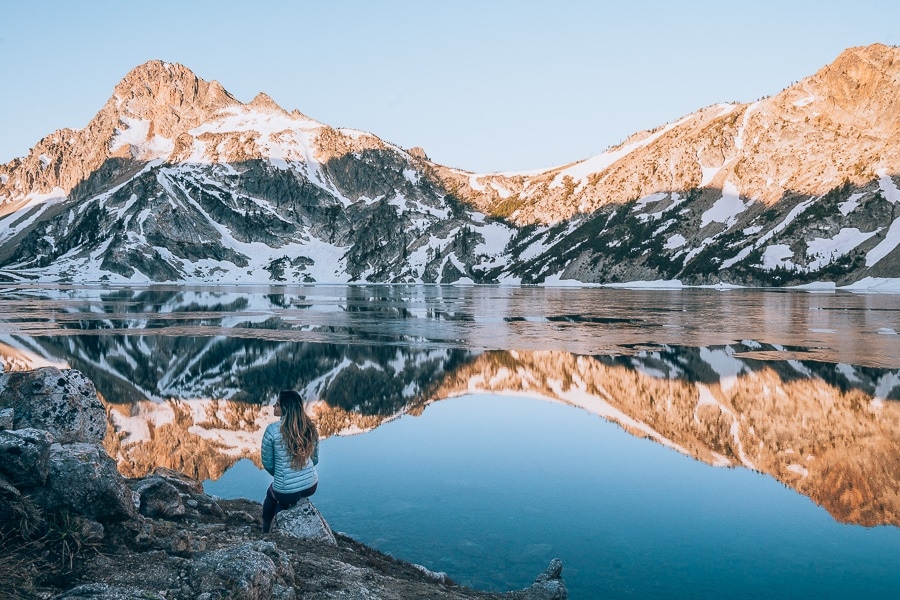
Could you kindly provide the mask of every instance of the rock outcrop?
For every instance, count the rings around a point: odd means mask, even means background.
[[[308,498],[304,498],[290,509],[278,513],[273,523],[272,530],[281,534],[302,539],[306,539],[320,542],[324,544],[337,545],[334,534],[326,521]]]
[[[98,397],[93,383],[78,371],[50,367],[31,372],[11,372],[0,377],[0,408],[11,410],[12,417],[12,429],[31,427],[48,431],[56,443],[65,444],[79,442],[94,444],[102,442],[106,434],[107,423],[106,412]]]
[[[215,600],[229,598],[250,600],[312,598],[494,598],[556,600],[567,598],[558,560],[529,589],[503,594],[482,593],[430,577],[427,571],[378,553],[343,536],[335,536],[309,500],[279,515],[273,535],[260,533],[259,504],[243,500],[225,501],[206,496],[199,482],[172,470],[159,469],[148,477],[126,480],[115,468],[115,464],[99,443],[80,440],[95,438],[94,408],[97,394],[80,373],[48,369],[0,375],[0,405],[13,411],[16,429],[0,431],[0,569],[1,593],[16,598],[105,599],[166,598]],[[43,394],[48,381],[68,390],[64,393]],[[62,419],[61,407],[70,412],[71,419]],[[62,384],[74,381],[81,382],[75,389]],[[54,427],[55,435],[40,424]]]

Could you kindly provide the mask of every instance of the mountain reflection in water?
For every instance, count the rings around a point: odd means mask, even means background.
[[[299,389],[310,402],[324,437],[364,432],[404,413],[418,414],[431,402],[475,392],[537,396],[581,408],[615,422],[632,435],[645,437],[713,466],[743,466],[769,475],[822,505],[840,522],[900,525],[900,359],[894,298],[759,292],[586,290],[355,286],[318,287],[259,291],[170,289],[116,290],[11,288],[0,292],[0,360],[5,371],[51,364],[79,369],[91,378],[109,407],[110,427],[106,445],[127,476],[142,476],[157,466],[175,468],[202,479],[215,479],[242,457],[256,461],[263,428],[274,419],[269,404],[279,389]]]

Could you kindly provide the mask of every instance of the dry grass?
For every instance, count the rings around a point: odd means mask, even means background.
[[[37,597],[35,586],[35,574],[47,566],[42,558],[43,548],[38,541],[27,541],[11,532],[0,533],[0,582],[4,582],[0,588],[0,599],[29,599]]]

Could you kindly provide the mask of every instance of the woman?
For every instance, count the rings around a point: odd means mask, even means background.
[[[274,517],[279,511],[291,507],[302,498],[310,496],[316,491],[318,478],[315,466],[318,462],[318,432],[315,424],[305,412],[301,396],[296,391],[281,391],[274,407],[274,415],[281,417],[280,421],[269,425],[266,429],[262,440],[261,457],[264,469],[275,478],[267,491],[262,510],[263,532],[268,532]]]

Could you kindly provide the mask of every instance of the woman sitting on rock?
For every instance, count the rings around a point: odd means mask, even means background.
[[[316,491],[318,478],[315,466],[318,462],[318,432],[315,424],[305,412],[301,396],[296,391],[281,391],[274,408],[274,414],[281,417],[280,421],[269,425],[266,429],[262,440],[261,457],[264,469],[275,478],[267,491],[262,510],[263,532],[268,532],[274,517],[281,510],[291,507],[302,498],[310,496]]]

